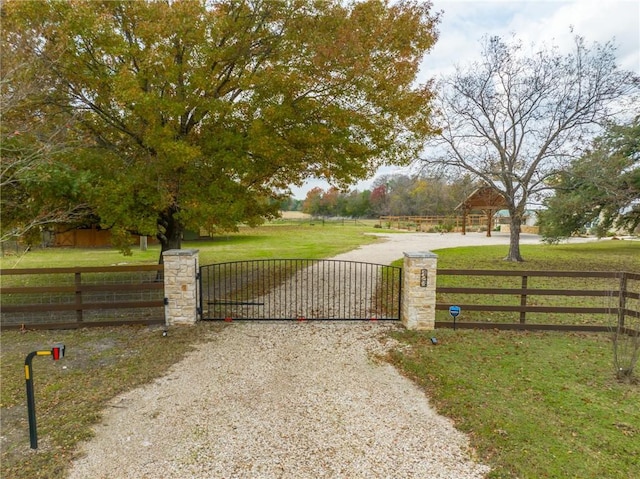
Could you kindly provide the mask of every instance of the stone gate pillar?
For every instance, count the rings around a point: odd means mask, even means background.
[[[179,250],[175,249],[163,252],[164,272],[165,312],[165,321],[167,326],[190,324],[195,324],[198,318],[198,283],[197,276],[199,269],[199,261],[198,250],[192,249]]]
[[[436,281],[437,271],[437,254],[428,252],[420,252],[404,253],[401,316],[401,321],[408,330],[435,330]]]

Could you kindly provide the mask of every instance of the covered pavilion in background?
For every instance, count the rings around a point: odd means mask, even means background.
[[[493,218],[496,212],[507,208],[507,203],[503,195],[491,186],[484,186],[477,189],[469,195],[461,204],[456,207],[456,210],[462,210],[462,234],[466,235],[466,222],[467,214],[473,211],[482,211],[487,217],[487,237],[491,237],[491,231],[493,227]]]

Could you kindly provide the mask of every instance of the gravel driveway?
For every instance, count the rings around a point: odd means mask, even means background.
[[[331,259],[370,262],[382,264],[388,264],[403,257],[403,252],[415,252],[432,251],[438,249],[465,246],[509,245],[509,233],[493,232],[491,237],[487,237],[485,233],[468,233],[464,235],[457,233],[438,234],[430,233],[372,233],[385,241],[363,246],[355,250],[337,256]],[[540,244],[540,235],[522,234],[520,244]],[[574,239],[578,241],[582,239]]]
[[[422,391],[388,364],[373,359],[371,355],[385,350],[379,336],[394,325],[371,323],[322,322],[263,323],[228,324],[225,330],[173,368],[166,377],[114,399],[97,429],[95,438],[84,446],[87,455],[76,462],[69,477],[73,479],[216,478],[481,478],[488,468],[472,462],[465,436],[454,429],[449,420],[435,414]]]
[[[95,428],[96,436],[83,445],[84,456],[75,462],[69,475],[70,479],[218,478],[482,478],[489,468],[474,461],[465,436],[453,427],[449,420],[435,413],[424,393],[387,363],[374,359],[392,345],[383,333],[399,325],[383,323],[321,322],[282,323],[272,322],[229,323],[224,330],[172,368],[169,374],[146,386],[116,397],[104,413],[103,422]],[[402,251],[421,251],[461,245],[508,243],[508,236],[419,234],[382,234],[387,242],[368,245],[334,259],[387,263],[402,257]],[[538,241],[536,236],[523,241]]]

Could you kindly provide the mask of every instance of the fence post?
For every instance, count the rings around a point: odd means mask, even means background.
[[[76,322],[83,322],[83,308],[82,303],[83,303],[81,286],[82,286],[81,272],[75,272],[74,276],[75,292],[75,304],[77,308],[76,311]]]
[[[626,302],[627,280],[627,276],[625,272],[621,272],[620,275],[619,290],[618,313],[618,330],[621,334],[624,330],[625,326],[625,314]]]
[[[402,292],[401,321],[406,328],[412,330],[435,330],[437,259],[437,255],[428,251],[422,252],[404,253],[404,259]]]
[[[528,276],[524,275],[523,274],[521,284],[521,289],[526,290],[528,286]],[[525,308],[527,304],[527,294],[523,292],[520,297],[520,305]],[[519,318],[521,324],[524,324],[526,320],[526,310],[521,310]]]
[[[192,249],[178,250],[174,249],[163,252],[164,274],[165,308],[165,321],[167,326],[178,325],[192,325],[196,323],[198,318],[198,285],[199,259],[198,250]]]

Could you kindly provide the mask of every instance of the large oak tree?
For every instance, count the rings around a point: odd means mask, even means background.
[[[575,37],[575,49],[564,55],[555,47],[527,48],[515,39],[509,42],[497,37],[485,39],[480,61],[458,67],[453,75],[443,79],[436,104],[442,130],[427,161],[432,164],[468,172],[501,193],[506,199],[510,216],[510,247],[507,260],[522,261],[519,244],[521,224],[529,201],[550,187],[549,179],[568,167],[572,159],[579,157],[597,129],[629,106],[630,94],[637,93],[638,79],[632,72],[622,70],[617,66],[614,47],[611,43],[588,46],[581,37]]]
[[[42,104],[50,111],[75,115],[84,146],[65,156],[75,171],[91,174],[91,188],[86,199],[105,226],[121,232],[132,231],[159,236],[163,250],[180,247],[184,228],[231,229],[240,222],[252,224],[276,213],[277,201],[268,201],[311,176],[325,177],[341,187],[366,176],[383,163],[408,163],[417,152],[420,138],[432,133],[430,118],[431,86],[415,84],[419,64],[436,40],[437,15],[431,14],[430,3],[369,0],[361,2],[321,1],[86,1],[8,2],[3,5],[3,40],[20,46],[23,57],[49,73]]]
[[[73,224],[83,220],[91,209],[83,202],[82,183],[88,177],[75,173],[63,159],[75,143],[73,116],[58,112],[58,108],[50,109],[44,100],[49,82],[47,72],[23,57],[22,52],[33,45],[34,38],[14,39],[11,43],[2,35],[0,64],[0,209],[3,218],[0,227],[0,242],[19,237],[41,241],[40,228],[59,223]]]

